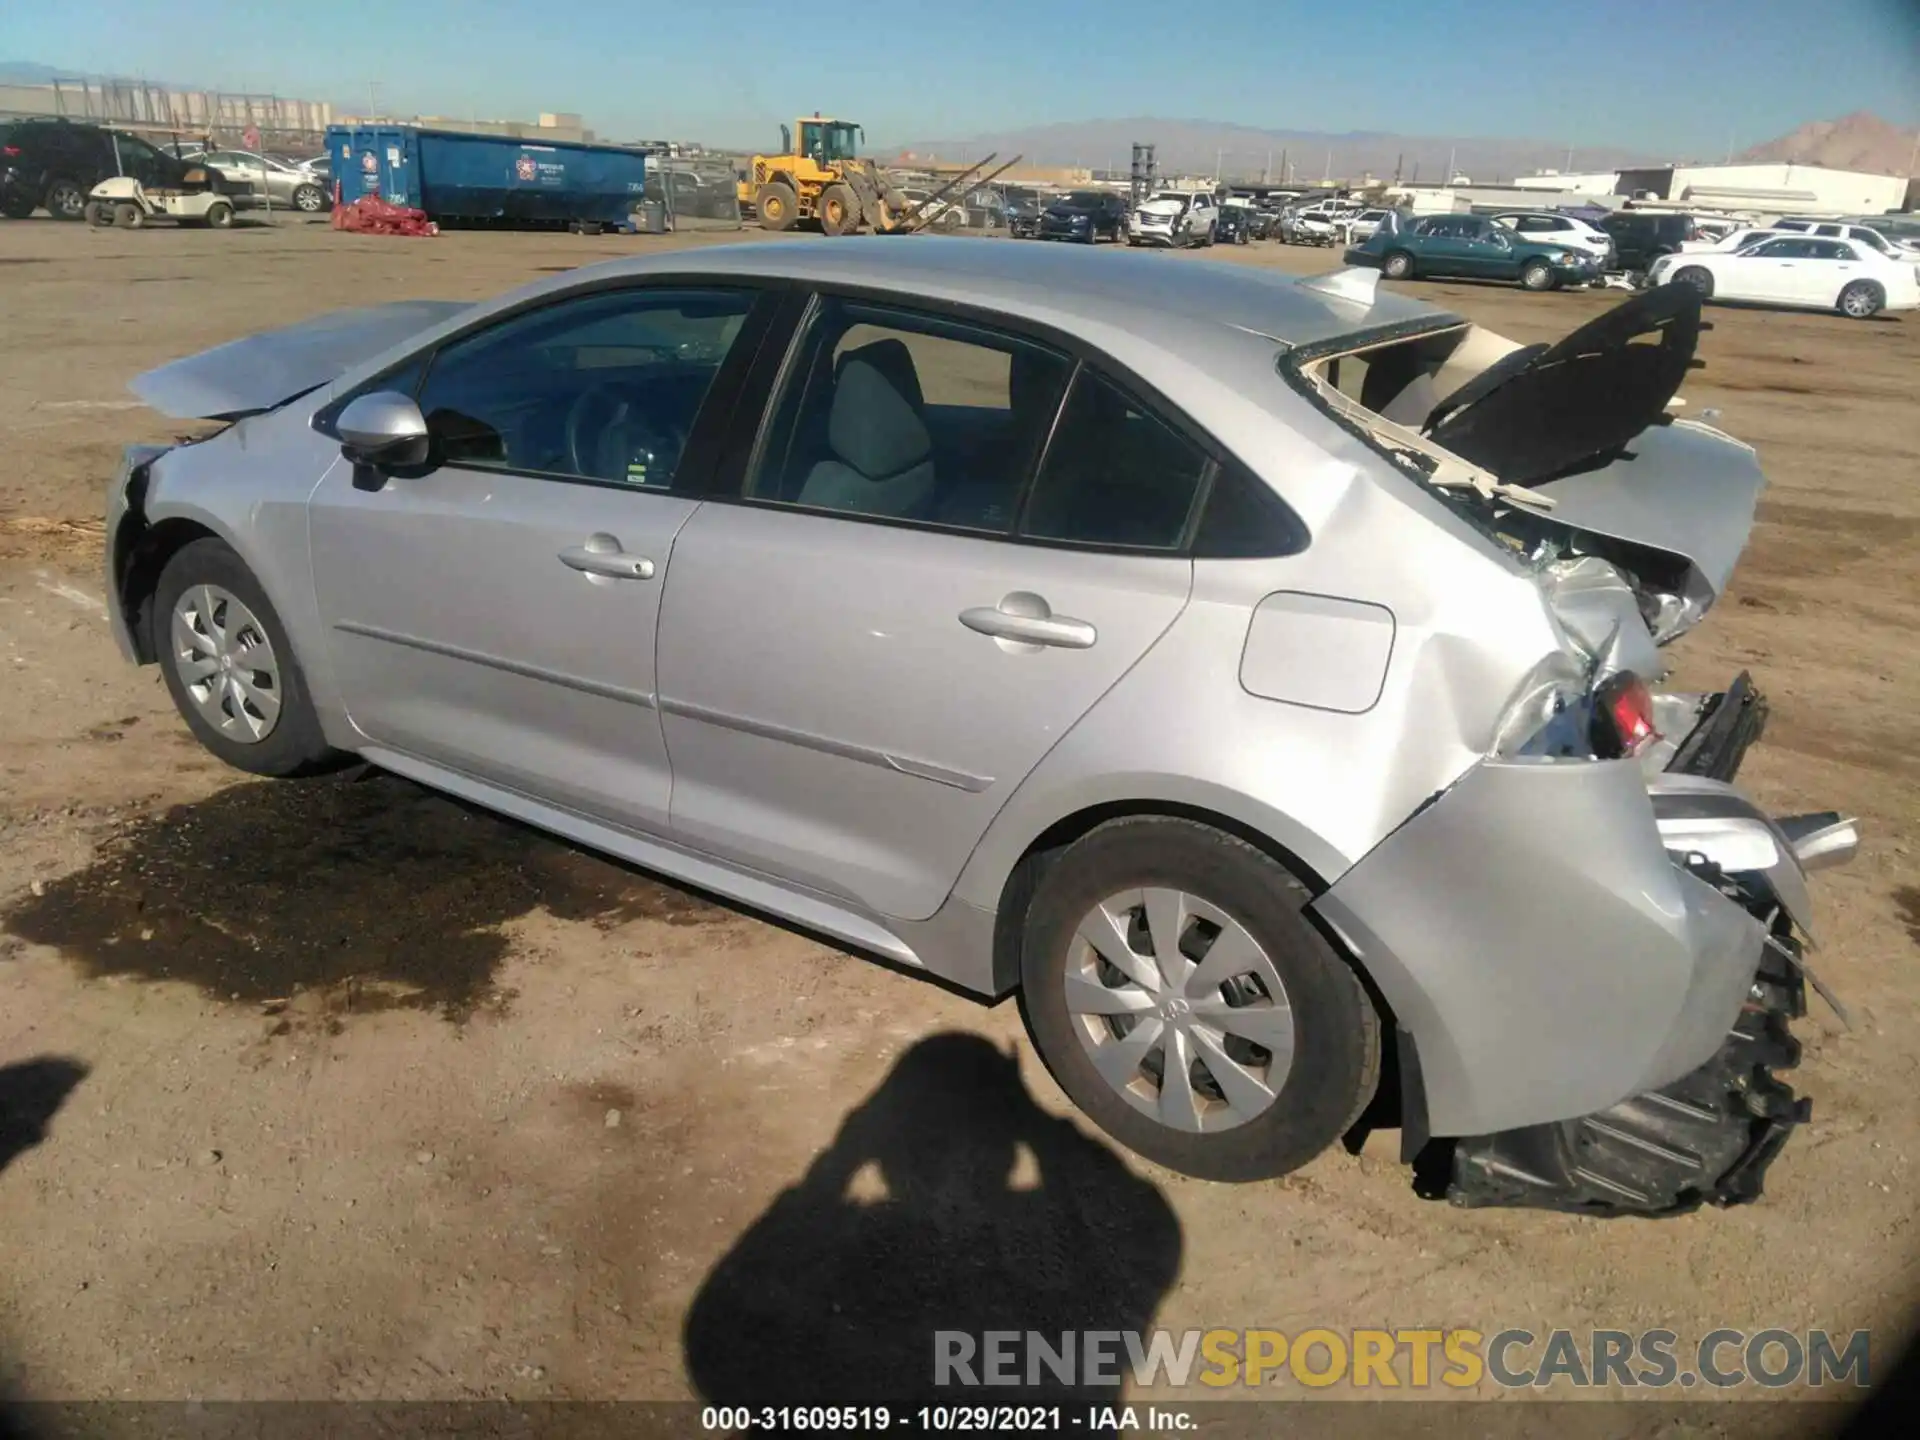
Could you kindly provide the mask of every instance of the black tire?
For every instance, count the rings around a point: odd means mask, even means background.
[[[840,236],[858,231],[861,215],[860,204],[852,189],[844,183],[834,183],[824,188],[817,203],[817,211],[823,232],[829,236]]]
[[[139,205],[129,201],[116,203],[113,207],[113,223],[118,227],[128,229],[140,229],[145,227],[147,217]]]
[[[33,199],[26,197],[17,197],[0,204],[0,216],[10,219],[21,220],[30,218],[37,206]]]
[[[76,181],[65,178],[57,178],[50,183],[43,199],[43,205],[55,220],[78,221],[83,219],[88,196],[87,188]]]
[[[316,185],[304,184],[295,188],[291,196],[291,202],[294,209],[307,214],[317,214],[326,208],[326,196],[324,191]]]
[[[1877,282],[1863,280],[1852,282],[1843,289],[1835,303],[1842,314],[1855,319],[1868,319],[1879,313],[1885,304],[1885,292]]]
[[[232,767],[257,775],[283,777],[312,773],[337,765],[344,757],[327,744],[290,639],[271,602],[243,561],[224,541],[210,537],[187,544],[168,561],[159,578],[151,609],[154,647],[170,695],[190,730],[208,751]],[[278,662],[280,711],[265,737],[249,744],[221,734],[204,718],[188,690],[172,640],[172,618],[176,606],[187,590],[200,585],[219,586],[252,610]]]
[[[208,227],[218,229],[230,228],[233,224],[234,212],[230,204],[222,201],[211,204],[203,217],[203,223]]]
[[[761,228],[776,231],[786,231],[792,227],[797,217],[797,197],[794,188],[784,181],[771,181],[761,187],[756,198],[756,206]]]
[[[1342,1136],[1371,1100],[1380,1075],[1380,1021],[1360,978],[1301,913],[1310,896],[1304,886],[1273,859],[1236,837],[1191,820],[1138,816],[1102,824],[1068,849],[1045,871],[1024,917],[1021,968],[1023,1017],[1041,1057],[1069,1097],[1108,1135],[1151,1161],[1202,1179],[1242,1181],[1280,1176],[1305,1164]],[[1195,1132],[1177,1129],[1135,1107],[1099,1073],[1075,1027],[1090,1022],[1067,1009],[1067,974],[1076,954],[1074,936],[1084,916],[1108,897],[1135,888],[1162,886],[1197,896],[1242,925],[1266,953],[1292,1007],[1293,1053],[1276,1099],[1252,1117],[1228,1128]]]
[[[84,211],[85,222],[92,228],[105,228],[113,225],[113,215],[109,206],[99,201],[89,200]]]
[[[1557,287],[1557,278],[1551,266],[1545,261],[1536,259],[1528,262],[1524,265],[1520,275],[1520,282],[1523,288],[1537,292],[1551,290]]]
[[[1414,278],[1415,264],[1413,256],[1404,250],[1395,250],[1388,253],[1383,259],[1381,269],[1387,279],[1404,280]]]
[[[1701,266],[1686,266],[1679,269],[1671,278],[1671,283],[1687,284],[1697,290],[1703,300],[1711,297],[1714,291],[1714,280],[1710,271]]]

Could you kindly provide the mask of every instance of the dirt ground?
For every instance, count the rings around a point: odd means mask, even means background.
[[[1072,1313],[1079,1325],[1574,1328],[1871,1330],[1882,1373],[1916,1319],[1920,1159],[1920,884],[1913,858],[1920,804],[1920,316],[1878,321],[1717,309],[1686,399],[1759,449],[1773,482],[1729,596],[1679,651],[1680,680],[1708,688],[1747,666],[1773,700],[1774,721],[1742,778],[1776,812],[1838,807],[1863,817],[1863,856],[1818,881],[1822,973],[1853,1007],[1850,1032],[1815,1001],[1797,1084],[1816,1104],[1755,1207],[1654,1222],[1597,1223],[1539,1213],[1458,1211],[1417,1197],[1387,1135],[1272,1184],[1233,1188],[1187,1180],[1121,1156],[1069,1112],[1005,1005],[990,1009],[383,776],[256,784],[202,755],[172,711],[157,672],[120,663],[101,606],[100,501],[122,445],[174,432],[124,389],[146,367],[324,310],[410,297],[475,298],[592,259],[737,238],[452,234],[429,240],[364,239],[293,221],[220,233],[101,231],[37,220],[0,227],[0,1012],[0,1390],[38,1397],[457,1399],[804,1394],[821,1387],[781,1356],[832,1353],[856,1396],[879,1366],[923,1367],[922,1342],[896,1356],[897,1332],[934,1317],[977,1329]],[[1413,290],[1524,342],[1553,338],[1610,303],[1605,296],[1432,283]],[[820,1272],[812,1312],[770,1315],[751,1298],[792,1263]],[[1165,261],[1327,269],[1330,255],[1259,244]],[[891,1217],[838,1264],[820,1259],[865,1212]]]

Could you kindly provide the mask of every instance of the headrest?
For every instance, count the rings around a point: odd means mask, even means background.
[[[932,440],[916,409],[876,366],[850,355],[841,363],[828,425],[828,443],[836,456],[869,480],[884,480],[898,475],[928,459]]]
[[[848,364],[858,361],[872,365],[916,410],[924,405],[924,397],[910,349],[901,339],[889,337],[874,341],[844,353],[837,362],[835,372],[837,381]]]

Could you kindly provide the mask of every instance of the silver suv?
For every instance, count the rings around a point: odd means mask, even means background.
[[[1292,1170],[1343,1135],[1372,1101],[1459,1202],[1654,1212],[1748,1199],[1805,1106],[1774,1073],[1795,1058],[1785,1022],[1801,1011],[1808,868],[1852,853],[1852,825],[1835,814],[1771,819],[1729,782],[1765,711],[1746,677],[1715,696],[1660,692],[1662,649],[1714,603],[1745,541],[1762,478],[1750,447],[1665,409],[1693,357],[1700,301],[1686,286],[1647,291],[1555,346],[1525,348],[1347,272],[1304,283],[1254,270],[965,240],[710,248],[575,270],[481,305],[405,304],[343,314],[235,343],[140,377],[134,391],[167,414],[233,422],[209,440],[130,452],[109,493],[109,595],[126,656],[160,666],[187,725],[214,754],[257,775],[308,773],[351,755],[994,999],[1017,993],[1036,1046],[1067,1093],[1112,1137],[1189,1174],[1242,1181]]]

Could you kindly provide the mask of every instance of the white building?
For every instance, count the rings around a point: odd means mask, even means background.
[[[1615,194],[1619,172],[1615,170],[1596,172],[1563,172],[1549,169],[1536,175],[1516,177],[1513,184],[1517,189],[1549,191],[1588,196],[1609,196]]]
[[[1616,171],[1575,174],[1549,172],[1516,178],[1517,189],[1591,196],[1619,196],[1654,199],[1698,209],[1786,214],[1797,213],[1876,214],[1903,208],[1909,188],[1908,178],[1784,163],[1633,167]]]

